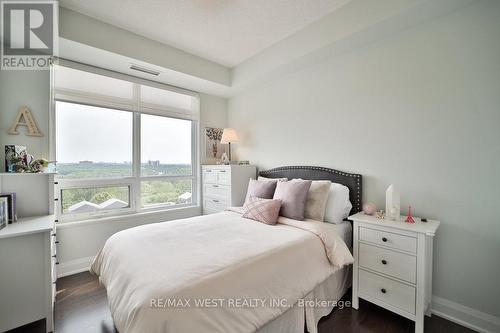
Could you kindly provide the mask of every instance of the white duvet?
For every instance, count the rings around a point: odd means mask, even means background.
[[[109,305],[116,328],[122,333],[207,332],[253,332],[281,314],[321,283],[340,267],[354,261],[344,242],[327,224],[313,221],[298,221],[280,217],[278,225],[271,226],[243,218],[236,212],[227,212],[137,227],[120,232],[110,237],[92,264],[91,271],[98,275],[107,290]]]

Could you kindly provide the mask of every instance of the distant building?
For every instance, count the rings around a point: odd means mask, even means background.
[[[179,196],[178,197],[179,203],[186,203],[191,202],[192,194],[193,193],[187,192],[186,192]]]
[[[153,160],[155,161],[149,160],[148,161],[148,166],[153,167],[159,167],[160,165],[160,161],[158,160]]]
[[[83,160],[85,161],[80,161],[77,163],[82,164],[93,164],[93,161]]]
[[[68,213],[76,213],[93,212],[101,209],[102,208],[98,205],[87,201],[82,201],[73,205],[68,208]]]
[[[111,199],[107,200],[99,205],[100,209],[104,210],[117,209],[130,207],[128,203],[118,199],[112,198],[114,199]]]

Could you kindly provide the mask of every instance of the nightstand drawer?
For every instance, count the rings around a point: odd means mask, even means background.
[[[360,243],[359,246],[359,265],[363,267],[407,281],[412,283],[416,283],[416,257],[414,256],[366,244]]]
[[[205,184],[204,187],[204,196],[216,196],[227,200],[230,201],[231,193],[231,187],[226,185],[210,184]]]
[[[219,212],[225,210],[228,206],[229,208],[229,202],[219,199],[206,197],[204,200],[204,206],[203,204],[204,209],[205,209],[210,212]]]
[[[417,246],[417,242],[416,238],[408,236],[401,235],[385,231],[362,227],[360,225],[359,230],[359,237],[360,241],[365,241],[380,245],[387,247],[405,251],[413,253],[416,253]]]
[[[399,282],[359,269],[359,289],[360,297],[366,296],[377,299],[381,301],[411,314],[415,314],[415,288]]]

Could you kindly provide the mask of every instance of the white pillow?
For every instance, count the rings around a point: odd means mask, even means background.
[[[258,177],[257,181],[272,181],[285,182],[289,180],[286,178],[270,178],[259,176]]]
[[[330,191],[326,205],[324,220],[326,222],[337,224],[342,223],[344,219],[348,217],[351,209],[352,209],[352,205],[349,199],[349,188],[343,185],[336,183],[332,183],[330,187]]]

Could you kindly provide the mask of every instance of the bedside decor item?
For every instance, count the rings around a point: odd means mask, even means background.
[[[6,198],[8,202],[8,222],[9,224],[17,221],[17,214],[16,197],[16,193],[0,193],[0,198]]]
[[[409,206],[408,216],[406,217],[405,222],[410,223],[415,223],[415,221],[412,215],[412,208],[413,207]]]
[[[399,220],[400,216],[400,196],[399,192],[392,183],[387,189],[386,192],[386,208],[385,212],[386,214],[386,218],[387,218],[391,220]]]
[[[226,165],[230,164],[229,163],[229,159],[226,153],[224,152],[221,157],[221,164]]]
[[[25,146],[15,145],[5,145],[5,172],[11,173],[20,172],[26,172],[28,168],[27,159],[27,150]]]
[[[231,162],[231,143],[238,143],[239,139],[235,130],[231,128],[224,128],[221,140],[221,144],[227,144],[229,145],[228,149],[229,155],[229,162]]]
[[[376,205],[374,203],[368,202],[363,205],[363,212],[367,215],[371,215],[375,214],[376,210]]]
[[[29,108],[24,106],[19,109],[15,119],[11,126],[8,130],[7,133],[11,135],[19,135],[19,132],[17,130],[19,126],[23,126],[27,128],[27,132],[26,135],[29,136],[39,137],[43,137],[43,135],[39,129],[37,124]]]
[[[224,148],[221,143],[222,133],[223,135],[223,129],[219,128],[215,128],[207,127],[205,129],[206,153],[206,158],[215,159],[220,159],[224,150]]]
[[[4,197],[1,197],[0,200],[0,229],[3,229],[8,223],[8,218],[9,220],[8,213],[8,199]]]
[[[375,218],[381,219],[385,219],[385,214],[384,210],[379,210],[380,211],[377,211],[375,216],[377,217]]]
[[[37,173],[46,172],[47,170],[49,165],[49,161],[43,158],[38,159],[34,160],[29,164],[30,172]]]

